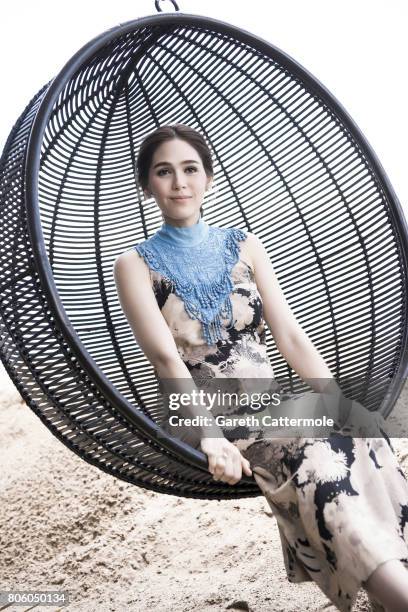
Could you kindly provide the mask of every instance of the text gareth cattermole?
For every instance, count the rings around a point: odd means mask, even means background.
[[[212,410],[215,404],[219,406],[231,405],[225,404],[223,400],[228,396],[228,399],[235,398],[235,406],[243,405],[248,406],[255,410],[263,406],[274,405],[280,405],[281,401],[279,393],[274,393],[270,394],[265,392],[249,394],[244,392],[239,394],[235,393],[209,393],[202,390],[194,390],[188,393],[169,393],[169,410],[177,410],[180,406],[199,405],[205,405],[207,410]]]

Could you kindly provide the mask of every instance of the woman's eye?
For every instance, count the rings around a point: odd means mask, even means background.
[[[166,172],[170,169],[166,168],[162,168],[164,169],[160,169],[157,173],[158,176],[162,176],[163,175],[162,173]],[[194,166],[188,166],[190,167],[186,167],[185,170],[193,170],[193,172],[196,172],[197,170],[198,169]]]

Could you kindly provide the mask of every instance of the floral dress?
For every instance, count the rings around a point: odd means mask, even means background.
[[[338,431],[325,438],[265,438],[263,431],[252,430],[241,437],[236,429],[224,433],[250,462],[254,476],[278,523],[287,578],[294,583],[314,580],[339,611],[351,611],[359,589],[378,566],[387,560],[400,559],[408,569],[408,483],[396,459],[390,441],[381,428],[382,417],[376,414],[374,422],[374,437],[353,437]],[[225,319],[222,339],[211,345],[204,342],[200,322],[187,315],[182,299],[176,295],[172,282],[159,272],[149,268],[152,286],[159,308],[170,329],[181,357],[198,386],[214,378],[231,378],[235,380],[257,378],[273,381],[274,373],[267,355],[262,303],[251,266],[240,257],[231,272],[233,287],[231,295],[233,325]],[[319,394],[303,394],[298,396],[282,395],[283,404],[314,397]],[[371,600],[372,611],[382,611],[383,607]]]

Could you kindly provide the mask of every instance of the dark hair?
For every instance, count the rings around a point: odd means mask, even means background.
[[[154,153],[159,146],[164,142],[178,138],[185,141],[195,148],[201,159],[205,172],[208,177],[213,177],[213,166],[211,152],[204,138],[199,132],[184,124],[174,124],[172,125],[163,125],[147,135],[141,143],[136,163],[137,177],[138,182],[142,189],[146,189],[148,182],[148,176],[150,167]],[[200,210],[201,217],[203,215],[203,210],[201,205]]]

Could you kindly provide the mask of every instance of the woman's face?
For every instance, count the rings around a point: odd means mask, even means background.
[[[201,159],[195,148],[183,140],[176,138],[161,144],[154,153],[149,171],[148,186],[144,191],[145,197],[153,197],[161,210],[165,222],[178,227],[193,225],[198,221],[205,192],[213,180],[206,175]],[[179,196],[184,196],[185,199],[175,199]]]

